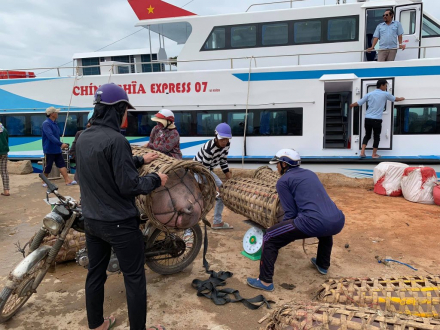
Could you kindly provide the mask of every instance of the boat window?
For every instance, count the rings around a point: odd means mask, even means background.
[[[176,127],[181,137],[214,136],[215,127],[222,122],[227,122],[231,127],[233,136],[243,136],[244,128],[244,122],[246,111],[243,109],[236,109],[232,110],[197,111],[174,111]],[[269,135],[273,136],[277,135],[302,136],[303,132],[303,108],[288,108],[286,109],[251,109],[248,111],[247,136],[262,136]],[[148,112],[130,111],[128,114],[128,127],[126,133],[127,136],[149,136],[152,129],[157,123],[150,120],[156,112]]]
[[[321,20],[307,20],[309,21],[294,22],[294,43],[297,44],[313,43],[317,43],[321,42],[321,34],[322,36],[321,27]]]
[[[175,113],[175,125],[180,135],[186,136],[190,136],[191,132],[192,117],[191,113]]]
[[[146,64],[142,64],[142,72],[152,72],[152,66],[153,68],[153,72],[160,72],[161,70],[161,64],[162,66],[162,71],[166,71],[164,69],[164,64],[156,63],[152,65],[149,63],[153,61],[150,60],[150,54],[143,54],[145,55],[141,55],[141,62]],[[157,54],[152,54],[152,60],[155,61],[157,60]]]
[[[422,33],[422,37],[440,37],[440,25],[433,21],[431,19],[424,15],[423,18]]]
[[[440,114],[439,109],[440,105],[407,105],[403,106],[395,106],[394,113],[394,134],[400,135],[409,134],[440,134]]]
[[[284,110],[262,111],[260,115],[260,124],[259,133],[262,135],[302,135],[302,109],[291,109],[287,110],[283,109]]]
[[[58,116],[57,123],[60,130],[60,136],[62,136],[64,131],[64,136],[75,136],[75,135],[78,130],[79,125],[78,124],[78,117],[77,115],[69,114],[69,116],[67,120],[67,126],[66,123],[66,115],[64,114],[59,114]],[[65,133],[64,130],[64,126],[65,128]]]
[[[282,22],[284,23],[264,24],[262,26],[262,46],[280,45],[284,45],[288,43],[288,22]]]
[[[257,38],[257,29],[256,25],[242,25],[238,26],[231,27],[231,48],[239,48],[252,47],[256,46]]]
[[[351,41],[357,39],[357,26],[358,26],[356,17],[345,17],[341,18],[332,18],[328,19],[327,36],[327,41]]]
[[[415,33],[416,29],[416,10],[405,10],[407,11],[402,11],[400,15],[400,22],[403,28],[405,36],[406,35],[411,35]]]
[[[82,59],[82,66],[91,66],[100,65],[100,61],[99,57],[95,57],[97,58],[86,58]],[[83,68],[83,75],[100,75],[100,68],[99,66],[95,66],[97,67]]]
[[[214,28],[204,46],[204,49],[221,49],[225,48],[226,34],[226,29],[222,27],[218,27],[220,28]]]
[[[228,117],[227,122],[231,127],[233,136],[235,135],[242,136],[244,135],[244,131],[246,112],[228,112]],[[254,120],[254,113],[252,112],[248,112],[247,129],[247,135],[252,134],[254,130],[253,126]]]
[[[150,113],[144,112],[128,112],[127,119],[128,125],[126,131],[126,136],[140,136],[144,137],[149,136],[153,128],[157,123],[151,120],[155,113],[151,112]]]
[[[7,116],[6,119],[6,125],[5,125],[9,135],[14,136],[21,136],[25,135],[26,121],[26,117],[23,115],[15,115],[11,116]]]
[[[202,136],[212,136],[214,135],[215,127],[222,122],[222,114],[219,112],[204,112],[200,113],[201,112],[197,113],[197,135]]]
[[[82,113],[80,116],[80,117],[82,120],[80,127],[83,131],[85,129],[88,121],[88,113]]]
[[[31,115],[30,118],[31,130],[30,134],[33,136],[41,136],[42,134],[42,125],[44,121],[45,121],[47,117],[43,114],[38,114],[40,115]]]

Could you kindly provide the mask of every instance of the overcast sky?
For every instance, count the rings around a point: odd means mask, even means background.
[[[57,0],[0,0],[0,69],[32,68],[43,67],[55,67],[71,61],[73,53],[95,51],[141,29],[134,26],[138,20],[127,0],[77,0],[73,1]],[[200,15],[206,15],[237,12],[243,12],[253,3],[270,2],[265,0],[194,0],[170,0],[166,2],[182,7],[186,4],[185,9]],[[145,28],[141,31],[105,49],[114,50],[136,48],[148,48],[148,32]],[[425,10],[440,20],[440,11],[439,0],[423,0]],[[176,43],[166,39],[165,43],[168,56],[173,56],[178,54],[180,48]],[[307,0],[294,3],[294,7],[324,5],[324,0]],[[288,8],[290,4],[279,4],[270,6],[255,7],[253,11],[258,10],[282,8]],[[153,38],[153,50],[159,46],[157,38]],[[337,0],[325,0],[326,4],[333,4]],[[355,2],[355,0],[349,0],[346,2]]]

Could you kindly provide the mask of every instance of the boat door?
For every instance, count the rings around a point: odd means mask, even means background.
[[[382,118],[382,129],[381,131],[379,149],[382,150],[392,150],[393,120],[393,103],[387,101],[384,105],[384,110]],[[377,89],[376,84],[379,79],[370,79],[366,80],[362,80],[362,90],[361,92],[363,97],[368,93],[373,91]],[[359,148],[360,150],[362,146],[362,141],[365,134],[365,129],[364,125],[366,112],[368,105],[367,101],[361,108],[361,120]],[[393,90],[394,78],[386,79],[388,83],[388,92],[394,95]],[[373,133],[367,145],[367,149],[371,151],[373,144]]]
[[[395,20],[400,22],[403,28],[404,32],[402,39],[402,43],[408,47],[420,47],[421,43],[422,17],[422,3],[417,4],[405,5],[395,7]],[[420,58],[420,49],[405,49],[404,51],[398,50],[395,61],[401,60],[414,59]]]

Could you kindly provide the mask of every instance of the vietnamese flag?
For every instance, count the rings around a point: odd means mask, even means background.
[[[170,4],[161,0],[128,0],[129,3],[137,16],[139,20],[152,19],[156,19],[172,17],[188,16],[195,15],[194,13],[185,10],[176,6]]]

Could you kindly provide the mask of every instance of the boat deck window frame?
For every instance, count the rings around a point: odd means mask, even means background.
[[[425,20],[432,24],[433,25],[440,30],[440,24],[432,20],[432,19],[425,15],[423,15],[422,18],[422,23],[421,21],[422,26],[421,30],[422,38],[439,38],[440,36],[440,32],[439,30],[439,34],[431,35],[423,35],[423,23]]]
[[[211,30],[204,42],[200,50],[201,52],[210,51],[235,50],[242,49],[257,48],[276,47],[297,46],[313,44],[323,44],[353,42],[360,42],[360,15],[350,15],[348,16],[341,16],[327,17],[304,19],[261,22],[238,24],[214,26]],[[355,38],[351,40],[329,40],[328,31],[328,22],[334,19],[342,19],[345,18],[354,18],[356,30],[355,33]],[[295,43],[294,37],[295,30],[294,25],[297,23],[312,21],[317,21],[318,19],[321,23],[321,38],[319,42],[314,41],[302,43]],[[236,47],[231,47],[231,32],[232,28],[242,26],[254,25],[257,26],[256,46]],[[263,25],[286,23],[288,24],[288,42],[285,44],[263,45]],[[221,28],[225,28],[225,46],[222,48],[205,48],[215,30]]]

